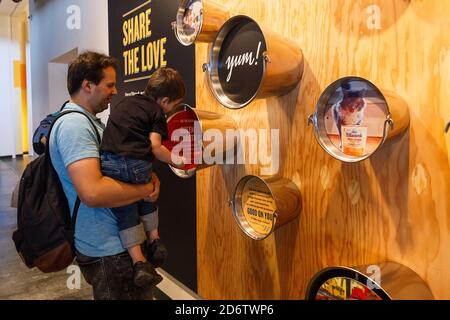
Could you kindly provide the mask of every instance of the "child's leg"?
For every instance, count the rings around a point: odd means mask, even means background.
[[[127,250],[131,257],[133,262],[133,281],[136,286],[141,287],[157,284],[163,280],[161,276],[154,269],[151,264],[146,259],[141,250],[140,246],[146,239],[146,235],[139,217],[139,205],[136,203],[132,205],[111,209],[117,218],[119,234],[122,244]],[[102,153],[101,158],[101,165],[103,174],[125,182],[138,184],[145,183],[149,181],[148,172],[145,174],[149,169],[147,164],[141,161],[129,160],[121,156],[106,153]],[[143,164],[143,168],[144,177],[147,181],[140,181],[135,175],[139,172],[138,167]]]
[[[142,224],[139,219],[138,208],[138,204],[136,203],[131,205],[122,207],[116,208],[111,209],[114,214],[117,218],[119,231],[119,235],[123,245],[128,251],[132,259],[134,264],[140,261],[145,262],[146,260],[139,245],[146,241],[146,235]]]
[[[161,267],[164,263],[168,256],[168,252],[164,245],[161,241],[159,235],[158,229],[159,219],[159,215],[158,208],[151,203],[142,202],[138,205],[140,205],[141,219],[144,225],[145,232],[147,233],[149,240],[147,246],[147,257],[148,259],[154,267]]]
[[[146,236],[139,218],[139,209],[138,202],[130,205],[111,209],[113,213],[116,217],[120,236],[122,244],[128,251],[134,263],[146,260],[141,251],[139,245],[146,240]],[[125,182],[130,182],[130,174],[128,171],[127,159],[122,156],[106,152],[102,152],[101,157],[101,166],[102,174],[111,178]]]
[[[127,249],[133,261],[133,264],[135,264],[138,262],[143,262],[147,261],[147,260],[143,254],[142,250],[140,245],[138,245],[128,248]]]
[[[159,215],[158,208],[154,204],[149,202],[141,201],[139,204],[139,214],[142,222],[144,226],[144,229],[151,243],[152,242],[159,238],[158,228],[159,222]]]
[[[141,287],[149,285],[155,285],[159,283],[163,280],[162,276],[157,273],[150,262],[148,262],[141,249],[141,244],[145,242],[146,236],[142,223],[139,222],[138,204],[133,204],[135,205],[112,209],[118,218],[119,233],[123,246],[128,250],[133,262],[133,281],[136,286]],[[133,206],[133,210],[129,208]]]
[[[147,232],[147,236],[150,242],[151,243],[156,240],[160,238],[159,235],[158,229],[154,229],[149,232]]]

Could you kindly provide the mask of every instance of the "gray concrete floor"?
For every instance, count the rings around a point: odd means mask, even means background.
[[[80,288],[68,289],[73,286],[74,274],[63,271],[58,273],[45,274],[36,269],[28,269],[22,262],[18,255],[11,237],[14,230],[16,229],[17,217],[16,209],[10,207],[10,200],[12,192],[19,179],[21,174],[27,163],[32,160],[26,156],[25,157],[16,159],[1,159],[0,162],[0,300],[88,300],[92,299],[92,289],[84,280],[81,275]]]

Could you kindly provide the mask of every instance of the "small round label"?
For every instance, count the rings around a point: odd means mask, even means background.
[[[255,233],[265,236],[269,235],[273,228],[275,216],[274,215],[276,211],[276,204],[268,187],[261,179],[255,177],[249,180],[245,185],[242,192],[242,200],[243,216]]]

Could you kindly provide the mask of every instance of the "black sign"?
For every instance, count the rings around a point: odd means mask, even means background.
[[[109,0],[109,18],[110,54],[119,60],[119,69],[117,75],[119,94],[130,94],[143,91],[150,75],[160,67],[171,67],[179,71],[187,84],[192,85],[188,90],[187,103],[193,106],[195,101],[195,49],[180,45],[171,29],[171,22],[175,21],[179,4],[179,0],[129,0],[115,1]]]
[[[238,17],[229,21],[233,26],[225,36],[219,55],[219,61],[218,68],[219,80],[225,95],[234,102],[243,104],[253,99],[258,91],[264,75],[264,60],[263,53],[268,50],[263,33],[258,24],[249,18],[245,17]]]
[[[119,63],[117,77],[118,97],[114,98],[112,108],[125,96],[143,92],[149,77],[157,68],[166,66],[178,70],[186,83],[187,95],[185,102],[193,106],[195,105],[195,47],[183,47],[176,39],[171,27],[171,22],[175,21],[179,3],[179,0],[109,0],[108,6],[109,14],[109,41],[110,55],[118,59]],[[168,260],[162,268],[196,292],[196,183],[195,178],[184,180],[177,177],[166,164],[155,162],[153,169],[161,181],[161,194],[158,202],[159,210],[159,233],[169,252]]]

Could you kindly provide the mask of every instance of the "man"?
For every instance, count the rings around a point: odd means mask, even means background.
[[[152,299],[151,287],[139,288],[132,283],[133,267],[131,258],[121,243],[116,219],[109,208],[127,205],[148,197],[154,202],[159,194],[159,182],[156,177],[149,184],[133,185],[121,182],[102,175],[100,167],[100,157],[99,153],[100,143],[97,138],[95,129],[102,137],[104,126],[95,115],[107,109],[112,97],[117,94],[116,85],[116,62],[113,58],[94,52],[85,52],[69,65],[67,84],[71,99],[64,109],[80,111],[87,115],[95,124],[96,129],[84,115],[76,113],[66,115],[56,121],[50,136],[50,157],[60,179],[72,211],[78,194],[81,201],[75,228],[75,245],[77,252],[77,261],[87,282],[93,286],[94,299]]]

